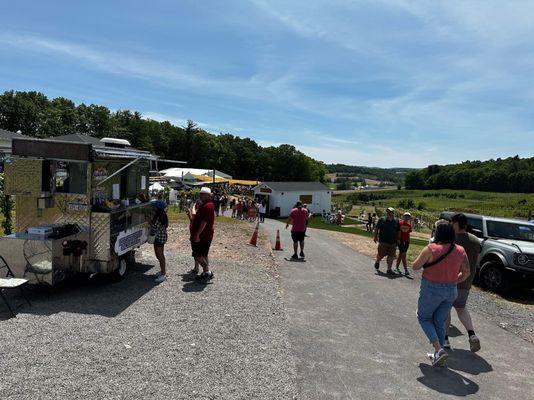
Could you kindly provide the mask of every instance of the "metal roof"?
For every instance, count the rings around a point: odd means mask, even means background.
[[[264,185],[270,188],[275,191],[283,191],[287,192],[294,191],[328,191],[330,190],[327,186],[320,182],[264,182],[256,187]]]
[[[93,136],[83,134],[79,133],[70,134],[48,138],[50,140],[60,141],[65,142],[88,143],[92,144],[95,146],[105,146],[99,139]]]
[[[3,139],[9,139],[25,137],[21,133],[9,131],[8,130],[0,129],[0,138]]]

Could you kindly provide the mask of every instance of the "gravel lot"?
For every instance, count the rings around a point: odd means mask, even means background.
[[[41,288],[28,291],[34,307],[25,306],[18,298],[13,300],[19,311],[17,319],[10,319],[2,306],[0,310],[0,362],[1,368],[0,399],[281,399],[295,398],[295,367],[289,346],[285,315],[280,297],[274,262],[265,238],[260,238],[260,245],[257,249],[246,245],[252,232],[251,224],[230,222],[219,225],[212,258],[216,273],[213,284],[199,285],[183,273],[191,267],[185,224],[174,225],[171,238],[181,239],[168,246],[169,280],[157,287],[153,282],[155,260],[149,247],[144,247],[138,256],[138,263],[122,283],[110,284],[104,278],[74,281],[50,291]]]
[[[504,298],[498,295],[484,291],[474,286],[469,298],[469,307],[476,312],[482,314],[505,330],[512,332],[518,335],[529,342],[534,343],[534,291],[522,290],[516,297]],[[334,238],[357,251],[370,257],[376,256],[376,245],[368,238],[361,236],[339,232],[329,231],[325,231]]]

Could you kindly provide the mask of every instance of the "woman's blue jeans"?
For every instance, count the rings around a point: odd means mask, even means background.
[[[443,346],[445,337],[445,324],[453,303],[457,296],[457,287],[456,283],[433,283],[428,281],[423,278],[421,282],[417,314],[418,320],[424,332],[431,343],[437,341]]]

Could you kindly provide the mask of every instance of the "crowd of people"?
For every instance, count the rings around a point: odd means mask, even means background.
[[[237,198],[233,198],[230,202],[231,217],[241,220],[246,220],[250,222],[254,222],[258,221],[264,223],[267,212],[267,205],[264,199],[262,202],[239,197]]]
[[[436,222],[434,234],[429,244],[419,253],[412,266],[414,271],[422,270],[422,276],[417,311],[417,318],[424,333],[433,347],[433,352],[428,356],[433,366],[442,365],[448,356],[446,349],[451,347],[448,335],[451,318],[451,309],[455,309],[459,319],[467,331],[471,352],[477,352],[481,349],[480,340],[474,330],[473,324],[467,306],[470,291],[481,246],[479,240],[473,235],[467,232],[467,217],[460,213],[453,216],[451,221],[440,220]],[[214,233],[214,223],[216,215],[223,214],[229,206],[233,218],[250,221],[264,221],[266,214],[266,204],[242,197],[232,197],[218,193],[213,195],[209,187],[203,187],[200,191],[199,197],[190,208],[186,209],[189,220],[190,239],[194,266],[189,272],[197,277],[200,282],[209,282],[214,276],[209,264],[209,252]],[[373,238],[378,247],[374,267],[379,274],[381,261],[386,258],[386,275],[404,274],[409,277],[407,257],[414,220],[409,212],[403,213],[400,219],[396,218],[394,208],[388,207],[385,216],[378,218],[370,214],[369,227],[374,233]],[[164,246],[168,239],[167,229],[169,222],[165,209],[167,205],[161,199],[151,203],[155,210],[151,223],[149,242],[153,243],[155,253],[160,265],[160,270],[154,279],[160,284],[167,279]],[[308,223],[311,214],[306,205],[298,201],[290,212],[286,225],[286,230],[291,224],[291,235],[293,243],[293,254],[290,260],[301,260],[305,258],[304,245]],[[399,270],[402,264],[404,271]]]
[[[451,221],[441,220],[436,222],[434,234],[429,245],[424,248],[413,263],[413,271],[422,270],[422,276],[417,311],[417,317],[423,331],[435,350],[428,356],[433,366],[443,365],[448,356],[447,349],[451,348],[448,335],[451,319],[450,313],[453,307],[456,311],[459,319],[467,331],[471,352],[477,352],[481,349],[480,340],[475,333],[472,321],[467,306],[468,299],[481,247],[479,240],[473,235],[467,232],[467,219],[464,214],[458,213],[452,217]],[[400,220],[395,218],[395,210],[391,207],[386,210],[386,215],[378,220],[374,229],[374,241],[378,246],[374,268],[379,272],[381,260],[386,256],[387,264],[386,274],[392,275],[401,274],[399,268],[402,262],[405,275],[409,275],[406,256],[410,243],[410,234],[413,228],[411,215],[406,211]],[[396,272],[392,269],[396,259]]]

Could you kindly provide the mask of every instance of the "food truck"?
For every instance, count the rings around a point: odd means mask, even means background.
[[[15,197],[14,233],[0,237],[0,253],[6,260],[17,277],[28,279],[30,283],[54,285],[74,273],[109,274],[118,279],[124,277],[135,250],[147,241],[150,219],[152,215],[148,192],[150,168],[158,158],[150,153],[132,148],[126,140],[108,138],[88,143],[35,139],[17,139],[13,140],[12,157],[5,162],[4,194]]]

